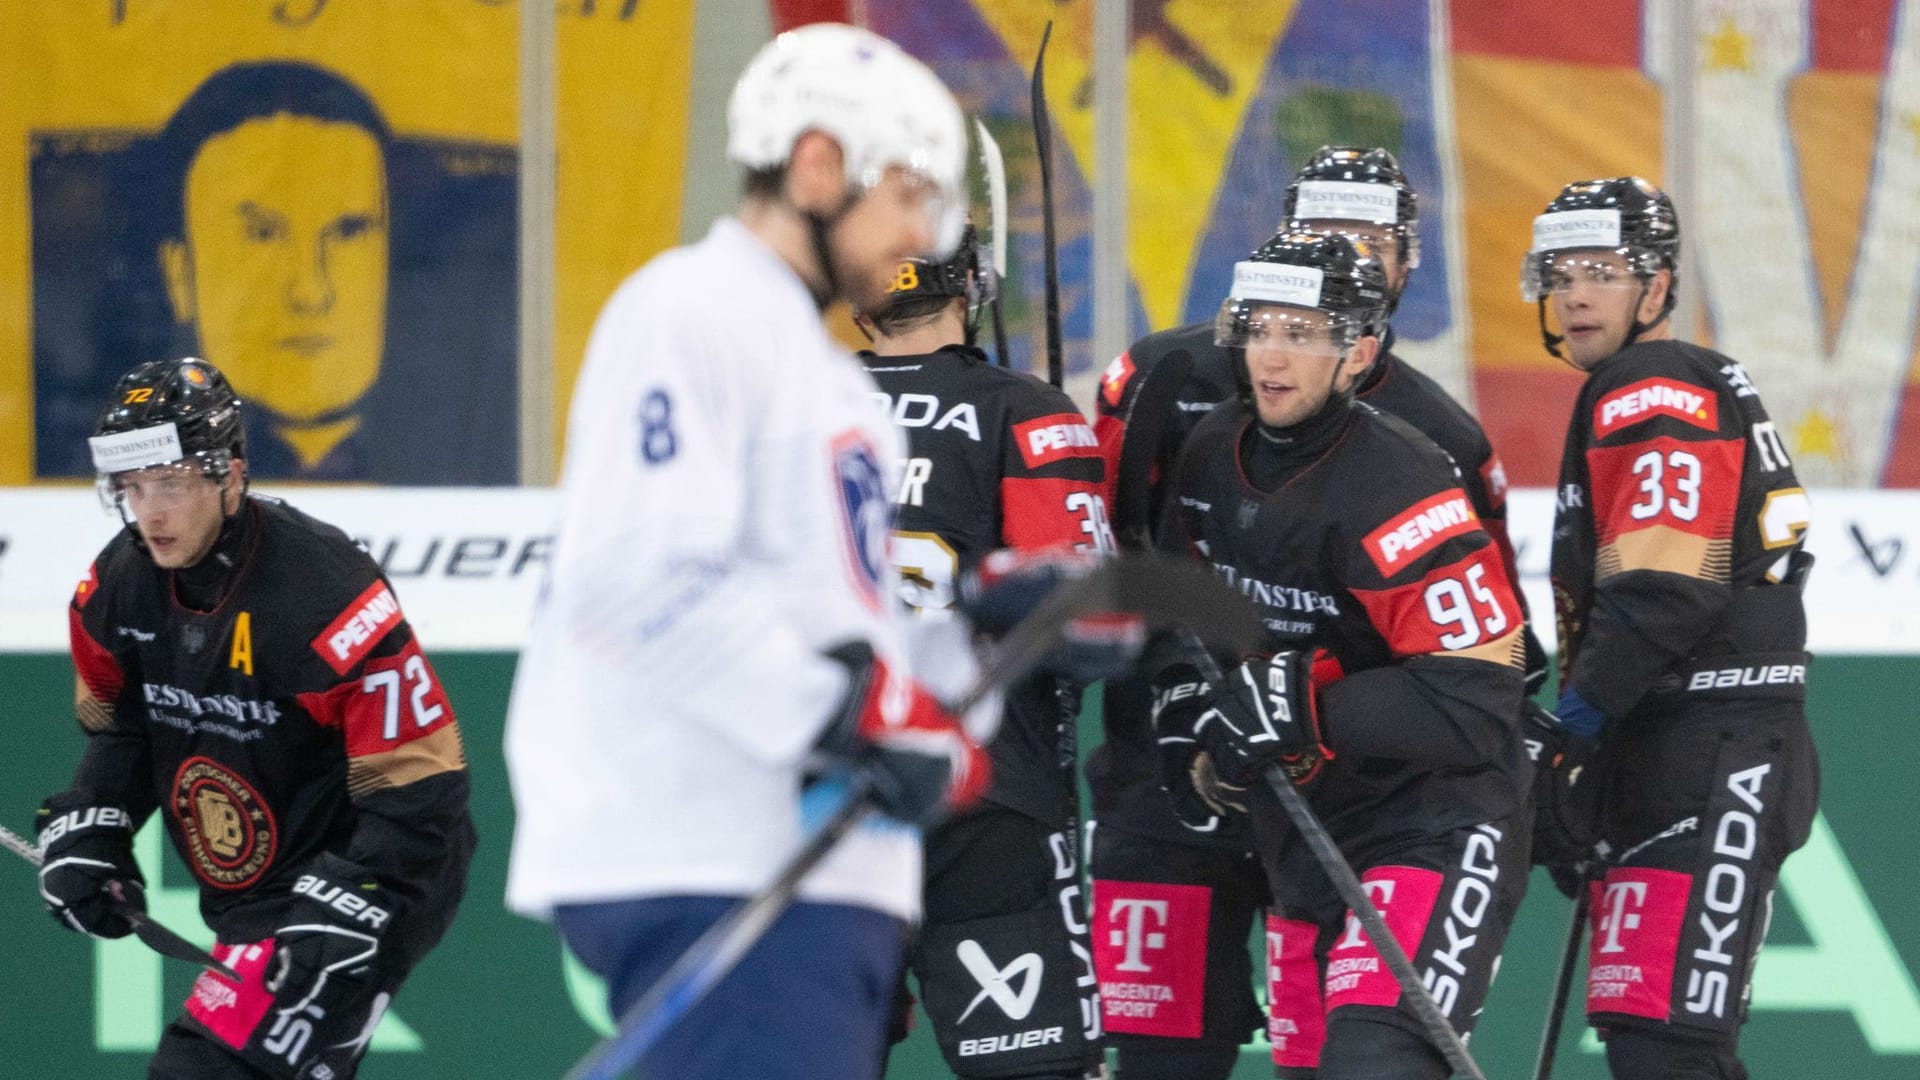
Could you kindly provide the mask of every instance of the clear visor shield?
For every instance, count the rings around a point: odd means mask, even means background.
[[[163,511],[172,509],[215,490],[229,458],[223,453],[196,455],[181,461],[121,472],[101,474],[97,477],[96,486],[103,505],[125,517],[138,515],[144,511]]]
[[[1215,343],[1221,347],[1251,349],[1279,349],[1295,355],[1338,357],[1350,349],[1359,336],[1357,327],[1345,317],[1323,311],[1259,301],[1229,298],[1221,307],[1215,321]]]
[[[1400,261],[1407,270],[1419,268],[1419,248],[1416,235],[1403,224],[1382,224],[1344,219],[1322,218],[1318,219],[1297,219],[1301,225],[1315,232],[1343,235],[1354,242],[1367,245],[1373,255],[1385,261],[1388,256],[1400,258],[1404,237],[1405,241],[1405,257]]]
[[[1524,257],[1521,274],[1521,291],[1524,300],[1530,303],[1579,287],[1603,290],[1638,289],[1657,268],[1657,259],[1645,252],[1623,248],[1531,253]]]
[[[951,257],[958,247],[966,224],[967,202],[963,192],[955,185],[945,184],[929,172],[909,166],[893,166],[878,174],[870,173],[862,179],[866,196],[892,199],[908,212],[922,216],[934,246],[924,254],[932,260],[943,261]]]

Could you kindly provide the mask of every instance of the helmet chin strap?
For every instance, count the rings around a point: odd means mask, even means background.
[[[1552,356],[1570,364],[1569,358],[1561,352],[1560,346],[1565,340],[1564,335],[1553,334],[1549,329],[1546,313],[1547,299],[1543,296],[1536,302],[1539,327],[1544,346]]]
[[[850,191],[837,208],[828,213],[795,207],[807,223],[812,254],[823,279],[823,288],[816,289],[811,282],[807,283],[818,308],[823,311],[837,298],[841,296],[842,282],[832,254],[829,234],[851,211],[861,196]]]
[[[1672,304],[1667,304],[1653,320],[1643,323],[1636,317],[1650,290],[1651,284],[1650,280],[1643,283],[1634,307],[1635,317],[1621,346],[1622,349],[1634,343],[1643,335],[1658,326],[1668,318],[1672,309]],[[1548,328],[1546,313],[1547,300],[1543,296],[1536,304],[1541,335],[1547,351],[1556,358],[1572,365],[1572,361],[1558,347],[1566,341],[1564,335],[1553,334]]]

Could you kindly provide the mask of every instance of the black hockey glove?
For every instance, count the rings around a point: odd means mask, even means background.
[[[145,913],[144,880],[132,853],[133,828],[130,816],[120,807],[100,805],[80,793],[66,792],[47,799],[36,813],[36,832],[45,857],[39,872],[40,891],[49,912],[64,926],[100,938],[120,938],[134,929],[123,912]]]
[[[1009,631],[1039,607],[1058,588],[1089,573],[1100,562],[1097,556],[1067,549],[1032,551],[1001,549],[990,553],[961,579],[956,605],[979,632],[996,635]],[[1041,665],[1047,672],[1084,684],[1130,671],[1146,643],[1146,625],[1139,615],[1127,613],[1095,613],[1073,620],[1063,631],[1061,644]]]
[[[1600,837],[1598,785],[1584,776],[1596,743],[1564,727],[1554,715],[1530,700],[1523,703],[1523,742],[1535,769],[1532,790],[1534,805],[1532,863],[1548,867],[1561,890],[1571,896],[1571,890],[1595,858],[1595,847]]]
[[[1200,741],[1192,733],[1200,717],[1216,706],[1213,693],[1192,664],[1176,663],[1160,670],[1152,680],[1153,702],[1150,715],[1157,742],[1157,777],[1176,819],[1186,828],[1199,832],[1215,832],[1228,814],[1245,812],[1245,788],[1221,784]]]
[[[1319,777],[1324,761],[1334,756],[1326,745],[1317,711],[1316,693],[1312,680],[1312,654],[1288,649],[1265,659],[1248,660],[1226,676],[1228,685],[1215,707],[1197,719],[1193,731],[1213,760],[1215,770],[1223,781],[1244,786],[1257,782],[1267,767],[1278,764],[1297,787],[1306,787]]]
[[[338,855],[324,852],[307,865],[293,887],[295,903],[288,922],[273,934],[275,949],[266,973],[266,988],[274,995],[276,1012],[297,1014],[310,1011],[317,1018],[336,1005],[364,996],[367,987],[377,980],[375,968],[384,936],[398,912],[398,898],[379,884],[365,869]]]
[[[918,682],[891,671],[865,643],[847,643],[827,654],[849,667],[849,690],[816,744],[816,752],[832,762],[850,764],[872,778],[874,804],[887,816],[924,827],[933,824],[952,810],[972,803],[985,791],[992,772],[986,753],[968,734],[960,720],[952,715]]]
[[[1538,692],[1545,683],[1550,670],[1550,659],[1542,644],[1530,625],[1523,627],[1524,669],[1524,691],[1529,697]]]

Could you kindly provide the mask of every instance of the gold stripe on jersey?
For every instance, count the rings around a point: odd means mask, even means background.
[[[1502,636],[1471,647],[1437,653],[1433,655],[1474,659],[1523,670],[1525,665],[1525,646],[1521,628],[1517,626]]]
[[[84,731],[94,735],[114,728],[115,714],[113,706],[96,698],[82,679],[76,677],[75,706],[77,720]]]
[[[1655,525],[1618,535],[1612,542],[1600,546],[1595,557],[1595,583],[1626,572],[1644,570],[1672,573],[1718,583],[1729,583],[1731,577],[1732,543],[1730,539],[1710,539],[1663,525]]]
[[[467,766],[457,724],[449,723],[436,731],[386,751],[349,759],[347,781],[350,795],[357,799],[376,791],[404,786],[443,772],[463,770]]]

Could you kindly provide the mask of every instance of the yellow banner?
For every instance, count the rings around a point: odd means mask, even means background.
[[[499,0],[418,0],[380,4],[314,0],[115,0],[111,3],[49,4],[0,2],[0,34],[17,59],[0,70],[0,203],[25,210],[0,217],[0,483],[90,475],[84,440],[114,378],[138,362],[195,353],[223,368],[249,407],[249,464],[260,477],[414,483],[511,483],[517,478],[517,176],[519,7]],[[563,4],[559,24],[556,391],[562,412],[595,310],[623,274],[678,238],[693,0]]]

